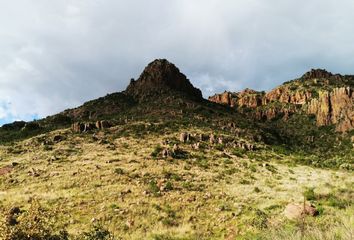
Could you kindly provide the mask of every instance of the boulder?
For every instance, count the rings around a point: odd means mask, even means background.
[[[165,158],[172,156],[171,155],[171,151],[167,148],[166,148],[162,150],[162,157]]]
[[[95,125],[97,129],[102,129],[101,121],[96,121]]]
[[[200,146],[200,142],[198,142],[192,145],[192,147],[193,149],[198,150],[199,150]]]
[[[174,144],[173,149],[173,153],[175,154],[179,152],[180,150],[179,146],[176,144]]]
[[[316,208],[312,205],[308,203],[302,204],[291,203],[287,205],[283,213],[286,218],[293,220],[299,219],[304,216],[317,216],[319,213]]]
[[[85,123],[84,126],[84,131],[82,132],[88,132],[93,130],[96,129],[96,125],[93,123]]]
[[[102,120],[101,123],[101,129],[106,129],[112,127],[112,123],[106,120]]]
[[[199,134],[198,136],[200,142],[201,140],[201,142],[206,140],[207,138],[204,134]]]
[[[65,139],[64,138],[62,135],[55,135],[53,139],[54,142],[60,142]]]
[[[209,138],[210,144],[214,144],[216,142],[216,138],[214,134],[211,134]]]
[[[80,133],[84,131],[85,127],[84,123],[76,122],[77,123],[73,123],[71,128],[73,132],[78,133]]]
[[[185,132],[183,133],[181,133],[180,136],[180,141],[183,143],[185,143],[189,141],[190,139],[190,134]]]

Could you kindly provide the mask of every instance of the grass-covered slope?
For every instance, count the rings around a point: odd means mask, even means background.
[[[0,205],[3,213],[7,213],[7,209],[16,206],[25,211],[31,207],[31,200],[35,199],[46,209],[55,210],[58,219],[54,222],[69,231],[71,238],[83,232],[89,232],[92,225],[100,223],[118,239],[300,239],[303,231],[306,239],[329,239],[334,238],[347,239],[352,234],[353,196],[353,172],[316,168],[299,165],[291,160],[297,156],[281,154],[260,142],[254,142],[246,130],[236,136],[234,131],[216,125],[202,124],[202,121],[171,120],[158,122],[137,120],[132,120],[104,131],[76,134],[69,129],[56,130],[12,145],[0,147],[1,160],[0,169],[7,167],[7,171],[0,171]],[[288,203],[303,203],[304,196],[314,204],[320,212],[319,216],[296,220],[287,220],[282,213]],[[211,144],[209,140],[201,141],[198,149],[195,148],[199,134],[208,135],[212,134],[223,139],[223,144]],[[253,143],[256,147],[254,151],[248,151],[232,146],[232,141]],[[161,154],[162,149],[172,149],[175,143],[179,145],[179,154],[164,159]],[[196,137],[185,143],[179,141],[181,132],[187,132]]]

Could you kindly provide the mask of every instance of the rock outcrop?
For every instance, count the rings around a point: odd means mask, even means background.
[[[322,78],[327,79],[333,76],[333,74],[329,72],[324,69],[310,69],[312,70],[306,73],[301,77],[304,79],[320,79]]]
[[[184,74],[182,74],[176,66],[165,59],[157,59],[149,64],[144,70],[140,76],[138,80],[132,79],[130,83],[125,92],[126,94],[131,96],[135,99],[139,101],[143,100],[151,96],[155,96],[163,92],[176,91],[196,100],[201,100],[203,99],[201,91],[193,86]]]
[[[336,124],[336,130],[340,132],[348,131],[354,128],[353,91],[351,87],[353,84],[353,77],[336,74],[335,75],[322,69],[312,70],[304,74],[301,78],[284,84],[266,93],[247,89],[243,91],[234,93],[230,92],[226,92],[209,97],[209,101],[227,105],[237,108],[241,111],[248,109],[254,109],[251,112],[256,119],[261,120],[270,120],[280,116],[286,121],[291,115],[297,112],[302,112],[315,115],[318,127],[319,126]]]
[[[112,127],[114,124],[112,122],[105,120],[101,120],[103,121],[89,122],[76,122],[72,124],[71,128],[73,132],[77,133],[88,132],[94,130],[103,130]]]
[[[350,130],[354,128],[354,109],[353,105],[354,101],[353,91],[348,87],[346,88],[336,88],[331,91],[320,91],[318,99],[312,99],[308,106],[307,113],[316,115],[317,126],[320,126],[334,124],[336,125],[336,130],[342,132]]]

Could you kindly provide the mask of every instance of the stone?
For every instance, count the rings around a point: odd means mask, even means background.
[[[97,129],[102,129],[101,121],[96,121],[95,125]]]
[[[12,164],[12,167],[15,167],[19,165],[19,163],[17,162],[12,162],[11,166]]]
[[[293,220],[298,219],[306,215],[311,216],[317,216],[319,213],[316,208],[312,205],[308,203],[302,204],[291,203],[287,205],[283,213],[286,218]]]
[[[200,149],[200,142],[198,142],[192,145],[192,147],[193,149],[198,150]]]
[[[106,120],[102,120],[104,121],[101,121],[101,129],[107,129],[111,127],[112,127],[112,123]]]
[[[54,135],[53,141],[56,142],[60,142],[65,138],[61,135],[56,135],[55,137]]]
[[[190,134],[189,134],[185,132],[183,133],[181,133],[180,136],[180,141],[183,143],[185,143],[189,141],[190,139]]]
[[[200,142],[201,140],[201,142],[206,140],[207,137],[203,134],[199,134],[198,136]]]
[[[96,125],[92,123],[85,123],[84,126],[84,131],[82,132],[88,132],[93,130],[96,129]]]
[[[162,157],[166,158],[172,155],[171,154],[171,153],[169,149],[166,148],[162,150]]]
[[[211,134],[209,138],[210,144],[214,144],[216,142],[216,138],[214,134]]]
[[[180,150],[179,146],[176,144],[174,144],[173,149],[173,153],[175,153],[175,154],[179,152]]]
[[[78,122],[74,123],[73,123],[71,127],[72,131],[76,133],[80,133],[84,131],[85,127],[86,126],[82,123]]]

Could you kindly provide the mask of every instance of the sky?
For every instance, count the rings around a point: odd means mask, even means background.
[[[288,80],[294,79],[313,68],[324,68],[335,73],[354,74],[354,0],[176,0],[50,0],[0,0],[0,125],[17,120],[31,120],[44,117],[80,105],[86,101],[114,92],[124,90],[131,78],[137,78],[148,63],[157,58],[165,58],[174,63],[206,97],[225,90],[239,91],[247,87],[259,90],[269,90]]]

